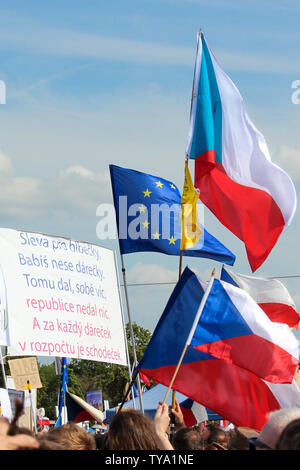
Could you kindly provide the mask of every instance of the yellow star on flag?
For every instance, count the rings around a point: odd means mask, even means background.
[[[150,224],[150,222],[146,221],[145,220],[142,224],[144,228],[148,228],[148,227]]]
[[[143,191],[144,195],[144,197],[150,197],[150,195],[152,192],[153,191],[149,191],[148,187],[146,191]]]
[[[167,240],[169,240],[169,244],[174,244],[175,245],[176,240],[173,236],[169,239]]]
[[[160,236],[160,235],[157,231],[156,233],[152,235],[152,238],[156,240],[159,240]]]
[[[138,208],[140,212],[145,212],[146,208],[146,206],[142,205],[140,206],[138,207],[140,208]]]
[[[160,182],[162,181],[157,181],[156,183],[156,187],[162,188],[163,187],[163,183]]]
[[[172,184],[170,184],[171,189],[176,189],[176,187]]]

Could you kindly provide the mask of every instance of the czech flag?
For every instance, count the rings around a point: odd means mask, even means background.
[[[78,423],[85,421],[96,421],[101,424],[104,419],[103,413],[99,410],[86,402],[81,398],[67,391],[66,396],[66,401],[68,420],[73,422]]]
[[[299,361],[299,348],[297,339],[286,324],[272,322],[264,312],[246,291],[226,282],[215,279],[213,283],[190,344],[195,348],[248,370],[260,377],[272,383],[292,383]],[[198,302],[197,295],[191,293],[197,306]],[[190,274],[196,278],[195,274]]]
[[[285,285],[277,279],[273,279],[237,274],[222,266],[221,275],[221,279],[245,290],[250,295],[273,322],[286,323],[290,328],[294,328],[298,329],[300,316],[296,309],[296,306]]]
[[[199,423],[204,422],[208,420],[208,415],[205,407],[188,398],[179,404],[180,406],[181,411],[183,415],[184,423],[186,427],[191,427],[196,425]]]
[[[270,412],[283,407],[300,406],[300,392],[295,380],[290,384],[272,384],[263,380],[250,371],[195,348],[192,344],[188,346],[172,388],[213,411],[236,426],[244,426],[260,430],[266,422]],[[137,368],[156,382],[168,387],[170,383],[191,331],[203,293],[199,281],[192,271],[186,268],[176,286],[157,325],[145,352]]]
[[[234,84],[221,68],[206,42],[201,32],[198,39],[194,86],[188,143],[186,154],[191,159],[195,159],[195,187],[200,190],[200,199],[229,230],[244,242],[249,262],[253,272],[265,261],[285,226],[290,224],[296,209],[296,191],[290,178],[282,169],[272,162],[264,136],[256,128],[247,114],[242,97]]]

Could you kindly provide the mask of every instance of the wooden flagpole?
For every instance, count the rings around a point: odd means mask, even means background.
[[[185,354],[188,347],[189,346],[200,318],[202,312],[209,294],[213,284],[213,282],[215,278],[215,268],[212,273],[210,281],[208,286],[203,296],[199,307],[196,315],[191,329],[185,345],[184,347],[178,363],[175,370],[167,391],[162,404],[165,404],[166,400],[173,385]]]
[[[193,79],[192,92],[190,108],[190,117],[191,117],[193,101],[194,97],[195,80],[196,68],[196,62],[195,62]],[[182,272],[182,267],[183,251],[180,247],[179,269],[179,274],[178,279],[180,279]],[[175,409],[176,391],[173,390],[172,397],[172,409]],[[185,159],[187,161],[189,160],[189,156],[190,155],[186,154]],[[198,38],[202,33],[201,28],[198,34]],[[197,58],[198,50],[198,44],[197,42],[197,47],[196,56]],[[184,226],[182,226],[182,231],[184,230]],[[172,414],[173,419],[174,421],[174,415]]]

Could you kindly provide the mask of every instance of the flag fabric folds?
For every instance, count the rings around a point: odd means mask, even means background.
[[[222,267],[220,278],[225,281],[245,290],[257,303],[264,311],[272,322],[286,323],[290,328],[294,328],[298,329],[300,316],[296,309],[296,306],[292,298],[284,284],[277,279],[273,279],[237,274],[230,270]]]
[[[245,426],[260,430],[267,421],[269,413],[284,406],[300,406],[300,392],[294,381],[290,384],[271,384],[263,380],[252,372],[188,345],[187,349],[172,388],[208,408],[237,426]],[[158,383],[168,386],[172,378],[187,340],[203,295],[203,291],[196,276],[186,267],[176,286],[158,323],[145,352],[136,368]]]
[[[150,387],[151,385],[151,384],[147,376],[141,373],[139,374],[141,382],[147,387]]]
[[[67,392],[68,377],[67,360],[64,356],[61,360],[61,382],[59,391],[58,408],[58,418],[56,424],[56,426],[60,426],[62,423],[62,410],[64,406],[65,402],[66,390]]]
[[[267,381],[275,383],[291,383],[295,374],[299,359],[299,350],[298,341],[287,325],[272,322],[247,292],[228,283],[215,278],[190,344],[196,348],[226,361],[231,362],[254,373]]]
[[[186,427],[191,427],[200,423],[209,420],[208,415],[205,407],[188,398],[179,404],[181,411],[183,415],[184,423]]]
[[[181,235],[181,196],[177,187],[170,181],[134,170],[122,168],[114,165],[110,165],[110,171],[115,209],[116,213],[119,242],[121,255],[136,252],[158,252],[176,256],[180,255]],[[182,255],[212,259],[233,266],[236,256],[202,227],[203,234],[193,248],[183,250]]]
[[[208,46],[202,33],[198,39],[193,98],[187,149],[186,152],[188,157],[195,160],[195,187],[200,190],[200,199],[231,232],[244,242],[249,262],[253,272],[265,261],[277,241],[285,226],[290,224],[296,209],[296,193],[292,180],[282,169],[272,162],[264,136],[257,130],[247,114],[243,100],[237,88],[221,68]]]

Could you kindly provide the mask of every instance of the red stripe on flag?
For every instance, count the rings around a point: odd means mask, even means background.
[[[298,329],[299,319],[299,313],[291,306],[285,304],[277,303],[272,303],[268,302],[266,303],[260,303],[258,304],[267,315],[271,321],[276,322],[283,323],[287,324],[290,328],[294,328]]]
[[[276,344],[260,336],[252,334],[242,336],[234,337],[193,347],[208,354],[251,371],[255,371],[256,375],[272,383],[291,383],[294,377],[298,363],[298,359]]]
[[[225,226],[241,240],[244,241],[247,254],[250,265],[253,272],[263,263],[271,251],[279,237],[285,225],[282,214],[277,204],[268,193],[262,190],[241,185],[229,178],[222,165],[216,162],[214,167],[211,163],[211,155],[204,154],[204,167],[202,161],[202,155],[195,160],[195,187],[200,190],[200,199],[214,214],[224,226]],[[212,169],[207,171],[207,161],[210,160],[210,167]]]
[[[195,362],[181,365],[172,388],[199,403],[218,414],[229,421],[236,426],[243,426],[252,428],[260,431],[267,421],[270,412],[280,409],[280,405],[269,388],[260,378],[244,369],[238,367],[218,359]],[[154,369],[141,369],[145,374],[157,382],[162,384],[168,387],[177,365],[173,365]]]

